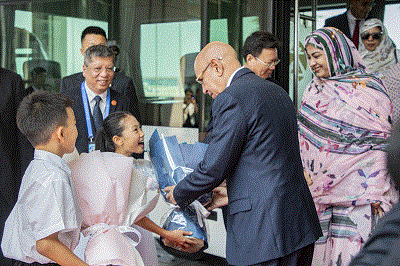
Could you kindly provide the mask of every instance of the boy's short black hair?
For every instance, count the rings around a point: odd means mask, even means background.
[[[66,126],[68,117],[66,109],[68,107],[72,107],[73,102],[66,96],[60,93],[53,93],[48,91],[38,90],[25,97],[20,104],[18,109],[16,118],[18,127],[22,134],[26,136],[30,143],[35,147],[40,144],[46,144],[50,139],[55,129],[59,126]]]
[[[87,35],[92,34],[105,36],[104,37],[106,40],[107,38],[105,31],[101,28],[96,26],[90,26],[86,28],[85,28],[81,35],[81,42],[83,42],[83,41],[86,36]]]
[[[250,54],[256,57],[258,57],[261,53],[263,49],[275,48],[279,50],[281,46],[281,42],[271,33],[266,31],[255,31],[257,32],[253,32],[250,36],[246,38],[243,48],[243,57],[245,61],[248,54]]]

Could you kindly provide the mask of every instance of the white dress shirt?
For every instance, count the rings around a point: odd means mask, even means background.
[[[227,83],[226,87],[229,87],[235,74],[240,70],[246,67],[244,66],[241,67],[236,70],[235,71],[230,77]]]
[[[81,226],[82,217],[74,190],[70,180],[70,170],[65,161],[55,154],[41,150],[35,150],[34,159],[28,167],[23,177],[18,197],[18,200],[6,222],[1,246],[4,256],[9,258],[28,263],[38,262],[43,264],[52,263],[54,262],[38,253],[36,249],[36,241],[37,241],[57,232],[59,232],[58,239],[72,251],[78,243]]]
[[[100,100],[100,109],[102,113],[103,118],[105,118],[105,112],[106,102],[108,90],[107,90],[103,93],[99,95],[95,94],[87,85],[85,81],[85,88],[87,95],[91,112],[91,114],[93,114],[93,110],[95,103],[96,103],[94,99],[96,96],[100,96],[102,100],[101,102]]]
[[[349,10],[345,13],[347,14],[347,18],[350,32],[352,38],[356,24],[356,21],[357,19]],[[359,25],[359,30],[362,27],[365,21],[365,19],[361,19]]]

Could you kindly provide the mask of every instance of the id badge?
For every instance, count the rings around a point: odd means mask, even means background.
[[[92,137],[90,140],[89,138],[88,147],[88,151],[89,153],[93,151],[95,151],[95,143]]]

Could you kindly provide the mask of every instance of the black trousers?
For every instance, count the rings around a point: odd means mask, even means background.
[[[314,250],[314,243],[312,244],[307,246],[290,254],[286,256],[265,262],[259,264],[255,264],[251,266],[311,266]]]
[[[15,260],[13,260],[13,264],[11,265],[16,266],[59,266],[59,265],[55,263],[44,264],[36,263],[38,262],[32,263],[27,263]]]

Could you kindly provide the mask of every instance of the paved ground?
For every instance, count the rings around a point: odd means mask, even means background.
[[[204,258],[201,259],[197,261],[193,261],[175,257],[172,255],[168,253],[159,245],[157,241],[156,240],[156,245],[158,256],[159,262],[159,266],[206,266],[204,265],[211,266],[228,266],[228,265],[225,259],[214,256],[207,254],[205,254]]]

